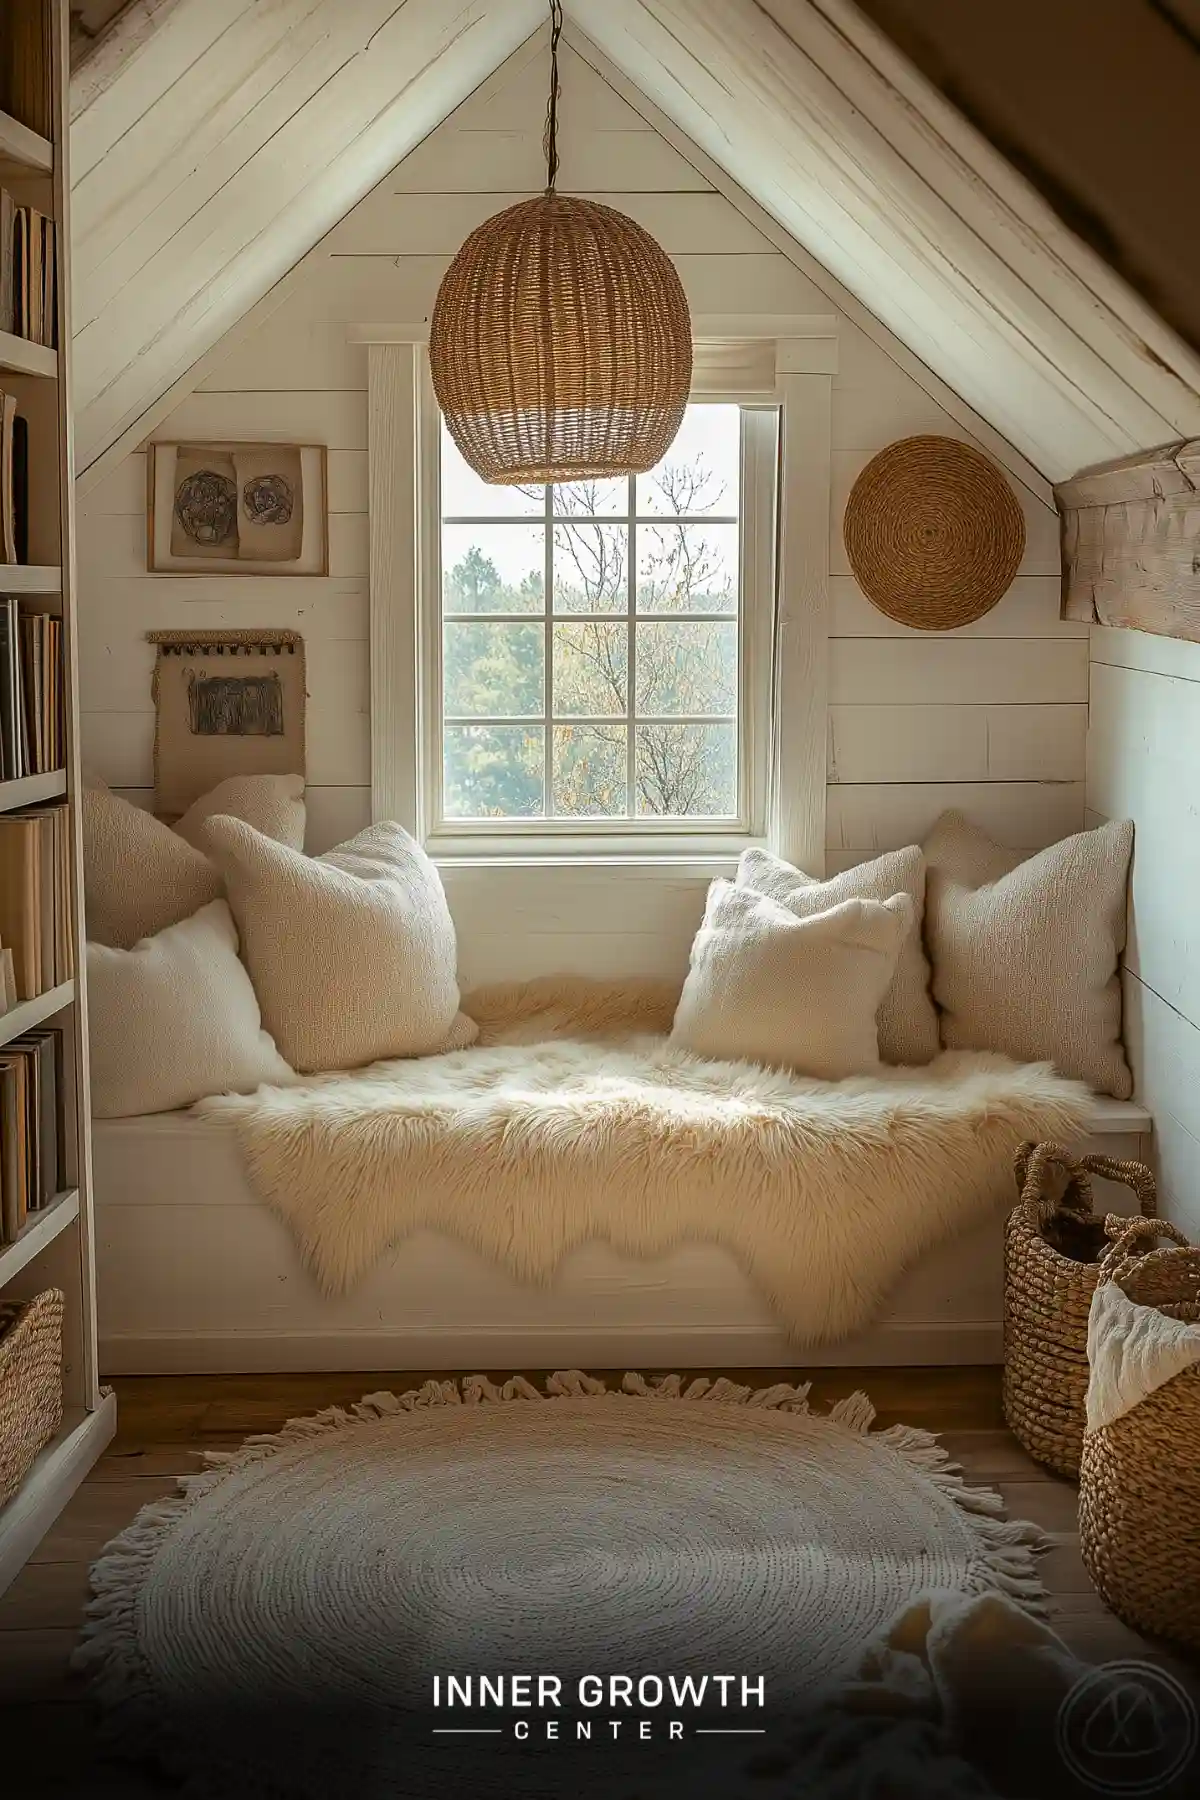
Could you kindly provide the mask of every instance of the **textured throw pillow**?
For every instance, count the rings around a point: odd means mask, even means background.
[[[955,811],[940,817],[924,846],[928,867],[926,931],[945,1045],[996,1050],[1022,1061],[1051,1061],[1062,1075],[1084,1081],[1096,1091],[1126,1099],[1132,1091],[1132,1079],[1121,1041],[1122,1016],[1119,959],[1126,940],[1128,871],[1133,839],[1132,822],[1115,822],[1074,835],[1027,859],[1002,848]]]
[[[204,819],[215,811],[240,817],[297,848],[303,843],[305,816],[301,776],[254,776],[229,779],[194,804],[174,828],[101,786],[86,785],[82,797],[86,931],[89,941],[125,949],[196,912],[224,892],[220,874],[204,852],[199,838]]]
[[[236,817],[268,837],[297,851],[304,848],[306,821],[303,779],[297,775],[247,775],[228,778],[197,800],[175,823],[174,830],[196,848],[204,851],[203,826],[209,818],[220,815]]]
[[[208,849],[222,871],[265,1023],[294,1067],[305,1072],[353,1068],[379,1059],[436,1054],[470,1041],[475,1029],[459,1017],[455,933],[438,872],[420,847],[398,824],[379,823],[321,857],[310,858],[272,841],[236,819],[211,818],[203,830]]]
[[[825,881],[816,881],[790,864],[764,850],[752,848],[742,853],[737,870],[737,884],[777,900],[800,918],[807,918],[854,898],[882,903],[897,894],[907,893],[913,902],[914,923],[900,950],[893,979],[880,1005],[878,1019],[878,1057],[887,1064],[926,1065],[941,1050],[937,1014],[930,993],[930,972],[921,937],[926,878],[925,859],[919,845],[885,853]]]
[[[90,943],[87,952],[92,1112],[97,1118],[122,1117],[178,1109],[211,1094],[253,1092],[263,1084],[283,1085],[295,1077],[262,1026],[260,1011],[249,976],[239,960],[237,935],[227,903],[218,899],[189,918],[126,950]]]
[[[893,976],[901,947],[914,922],[913,901],[903,893],[882,904],[853,898],[805,919],[770,897],[720,879],[711,884],[704,919],[693,944],[689,971],[674,1019],[672,1041],[700,1055],[721,1060],[746,1060],[830,1080],[879,1070],[876,1013]]]

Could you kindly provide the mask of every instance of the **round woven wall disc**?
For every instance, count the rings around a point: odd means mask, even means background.
[[[843,532],[850,565],[866,597],[887,617],[915,629],[944,632],[981,618],[1000,600],[1017,572],[1025,547],[1025,521],[1016,497],[1002,474],[986,457],[965,444],[942,436],[922,435],[899,440],[874,457],[856,480],[845,509]]]

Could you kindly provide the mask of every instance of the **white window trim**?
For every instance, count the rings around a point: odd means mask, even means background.
[[[546,821],[515,833],[442,830],[431,838],[431,784],[423,778],[422,751],[440,714],[440,662],[429,639],[439,611],[434,603],[440,544],[437,414],[428,375],[427,326],[354,326],[348,336],[368,347],[372,817],[397,819],[441,858],[467,861],[628,860],[725,867],[745,842],[761,842],[815,876],[824,874],[828,695],[828,603],[832,377],[837,367],[837,321],[833,315],[749,319],[698,316],[693,322],[697,345],[693,398],[779,406],[781,464],[777,520],[775,658],[753,634],[768,627],[763,607],[746,608],[743,665],[758,679],[773,661],[774,696],[745,692],[747,760],[752,770],[766,770],[765,792],[749,796],[750,817],[739,831],[706,832],[689,823],[595,830],[595,822]],[[747,530],[748,556],[766,554],[759,531]],[[754,733],[771,732],[766,757]]]

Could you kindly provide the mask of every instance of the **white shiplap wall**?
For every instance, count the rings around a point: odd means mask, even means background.
[[[1092,632],[1091,721],[1088,741],[1087,794],[1089,814],[1135,820],[1131,932],[1125,960],[1126,1033],[1141,1100],[1153,1114],[1164,1214],[1193,1236],[1200,1234],[1200,868],[1200,644],[1097,626]]]
[[[330,445],[331,573],[327,580],[256,578],[175,580],[145,573],[145,454],[132,454],[84,497],[80,522],[84,739],[88,762],[114,786],[148,799],[153,731],[150,626],[294,626],[309,642],[309,793],[312,847],[324,848],[367,819],[369,784],[366,351],[347,342],[347,325],[426,318],[447,260],[470,228],[499,207],[540,187],[546,70],[542,45],[523,48],[342,221],[289,279],[283,300],[263,323],[206,366],[205,379],[155,432],[160,439],[297,439]],[[971,433],[849,319],[841,319],[834,395],[828,842],[832,869],[920,836],[944,805],[959,805],[1013,846],[1033,849],[1081,825],[1089,662],[1085,628],[1059,622],[1057,518],[1040,498],[1018,487],[1029,526],[1026,558],[1009,594],[987,618],[964,631],[931,637],[893,626],[865,602],[850,574],[841,537],[841,512],[854,477],[876,450],[910,432]],[[758,226],[753,207],[674,147],[578,53],[565,54],[561,186],[611,200],[653,229],[675,259],[697,313],[829,313],[830,301]],[[606,872],[582,881],[577,871],[491,874],[485,902],[471,870],[450,878],[467,980],[558,967],[617,970],[683,967],[704,882]]]

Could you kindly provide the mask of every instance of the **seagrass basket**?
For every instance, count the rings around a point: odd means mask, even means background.
[[[1193,1364],[1157,1387],[1119,1417],[1085,1434],[1082,1449],[1079,1514],[1081,1554],[1087,1571],[1106,1604],[1134,1629],[1194,1650],[1200,1649],[1200,1365]],[[1099,1283],[1114,1282],[1131,1300],[1188,1323],[1200,1322],[1200,1251],[1168,1225],[1134,1224],[1110,1249],[1100,1269]],[[1173,1239],[1176,1247],[1156,1250],[1146,1242],[1159,1235]]]
[[[63,1406],[62,1339],[64,1296],[60,1290],[48,1289],[27,1302],[0,1304],[0,1507],[14,1497],[40,1452],[61,1429]]]
[[[1053,1141],[1021,1146],[1014,1164],[1020,1199],[1006,1226],[1005,1263],[1003,1406],[1008,1426],[1032,1458],[1063,1476],[1078,1477],[1088,1381],[1087,1331],[1090,1306],[1104,1252],[1129,1222],[1121,1215],[1096,1216],[1090,1177],[1097,1175],[1128,1185],[1136,1194],[1143,1217],[1154,1218],[1157,1192],[1152,1174],[1143,1164],[1093,1155],[1074,1158]]]

